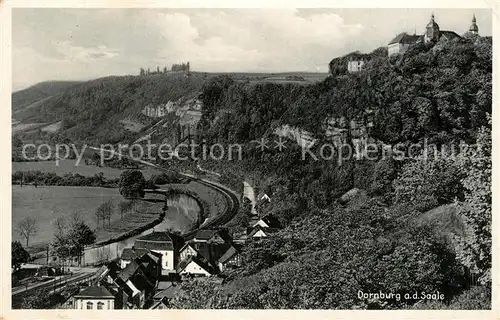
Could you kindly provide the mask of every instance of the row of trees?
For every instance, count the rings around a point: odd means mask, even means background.
[[[145,68],[140,68],[140,76],[145,76],[159,74],[164,74],[170,71],[174,72],[182,71],[187,72],[191,71],[190,70],[190,64],[188,61],[187,63],[173,64],[172,65],[170,70],[165,66],[164,66],[161,70],[159,66],[156,67],[156,70],[150,70],[150,68],[144,69]]]
[[[132,212],[137,212],[138,199],[134,199],[136,198],[130,200],[120,201],[116,207],[113,200],[109,200],[103,203],[96,209],[95,214],[97,225],[98,228],[100,222],[102,222],[102,226],[104,229],[106,221],[108,226],[112,225],[111,224],[111,217],[117,210],[120,216],[120,220],[123,220],[124,216],[128,213],[134,211]]]
[[[119,179],[107,179],[102,172],[94,174],[93,176],[84,176],[77,173],[70,173],[72,172],[64,173],[62,176],[58,175],[54,172],[45,172],[38,170],[32,170],[28,171],[17,171],[12,173],[12,183],[21,185],[26,184],[53,186],[81,186],[104,187],[117,187]]]

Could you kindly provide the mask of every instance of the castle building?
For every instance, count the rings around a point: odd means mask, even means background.
[[[407,51],[409,47],[415,44],[420,42],[429,43],[435,43],[442,39],[450,40],[460,38],[458,34],[453,31],[444,30],[440,30],[439,26],[435,20],[434,14],[432,14],[429,22],[426,26],[425,31],[423,35],[410,35],[404,32],[398,35],[388,43],[388,55],[389,57],[395,54],[403,54]],[[478,33],[478,28],[476,24],[475,14],[472,20],[472,24],[468,31],[476,34]]]
[[[473,16],[472,23],[469,29],[469,33],[470,32],[473,34],[478,34],[479,32],[479,31],[478,27],[476,23],[476,19],[475,14]]]
[[[434,13],[433,15],[432,13],[431,18],[431,19],[428,24],[427,23],[426,30],[424,36],[424,42],[427,43],[432,41],[435,42],[439,39],[440,35],[440,31],[439,26],[435,21]]]
[[[417,42],[422,37],[418,35],[410,35],[404,32],[403,32],[390,41],[388,45],[388,55],[389,57],[395,54],[402,54],[407,51],[409,47]]]

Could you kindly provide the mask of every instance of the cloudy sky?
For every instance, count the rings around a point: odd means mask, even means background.
[[[209,72],[270,72],[297,71],[326,72],[328,62],[334,57],[356,50],[367,52],[385,44],[401,31],[422,33],[433,11],[442,30],[452,30],[462,35],[469,27],[474,12],[481,35],[492,35],[491,11],[482,9],[269,9],[12,9],[12,28],[13,89],[17,90],[45,80],[84,80],[110,75],[137,74],[140,67],[170,66],[176,62],[190,61],[193,70]]]

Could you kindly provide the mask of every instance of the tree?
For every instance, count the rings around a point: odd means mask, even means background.
[[[134,198],[143,198],[145,194],[144,190],[146,183],[143,175],[141,171],[137,170],[126,170],[121,174],[119,184],[119,191],[122,196],[127,199]]]
[[[250,215],[250,205],[248,204],[244,204],[239,210],[238,212],[229,223],[225,224],[230,230],[232,233],[237,232],[241,230],[246,230],[247,226],[248,227],[251,220]]]
[[[19,241],[13,241],[12,244],[11,250],[12,258],[11,263],[12,267],[15,271],[19,270],[21,264],[29,261],[30,257],[29,253],[24,249]]]
[[[120,215],[122,221],[123,219],[123,217],[126,213],[131,211],[134,205],[133,201],[121,201],[118,206],[118,208]]]
[[[456,199],[463,200],[463,187],[461,181],[463,177],[464,173],[457,165],[456,160],[449,156],[439,154],[435,157],[421,157],[417,159],[411,159],[403,166],[400,176],[393,182],[394,190],[394,203],[399,204],[405,203],[413,206],[421,211],[425,211],[442,204],[451,203]]]
[[[114,206],[112,200],[108,200],[100,205],[97,209],[95,213],[96,216],[98,220],[99,223],[99,219],[103,221],[103,228],[104,226],[104,222],[107,218],[108,222],[108,225],[110,225],[110,219],[112,214],[114,210]]]
[[[64,261],[69,258],[76,257],[80,260],[86,245],[92,245],[95,242],[96,238],[95,232],[84,222],[78,212],[74,212],[71,217],[69,225],[65,225],[64,221],[58,220],[55,221],[56,231],[52,245],[55,255]]]
[[[30,237],[34,235],[38,232],[38,228],[39,228],[37,219],[34,217],[26,217],[20,221],[17,225],[17,229],[20,235],[24,237],[26,240],[26,248],[27,246],[28,248],[29,244]]]

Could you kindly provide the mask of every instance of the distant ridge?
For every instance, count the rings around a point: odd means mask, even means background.
[[[34,85],[29,87],[12,93],[12,110],[15,111],[36,102],[49,97],[63,92],[69,88],[76,85],[83,83],[79,81],[45,81]]]

